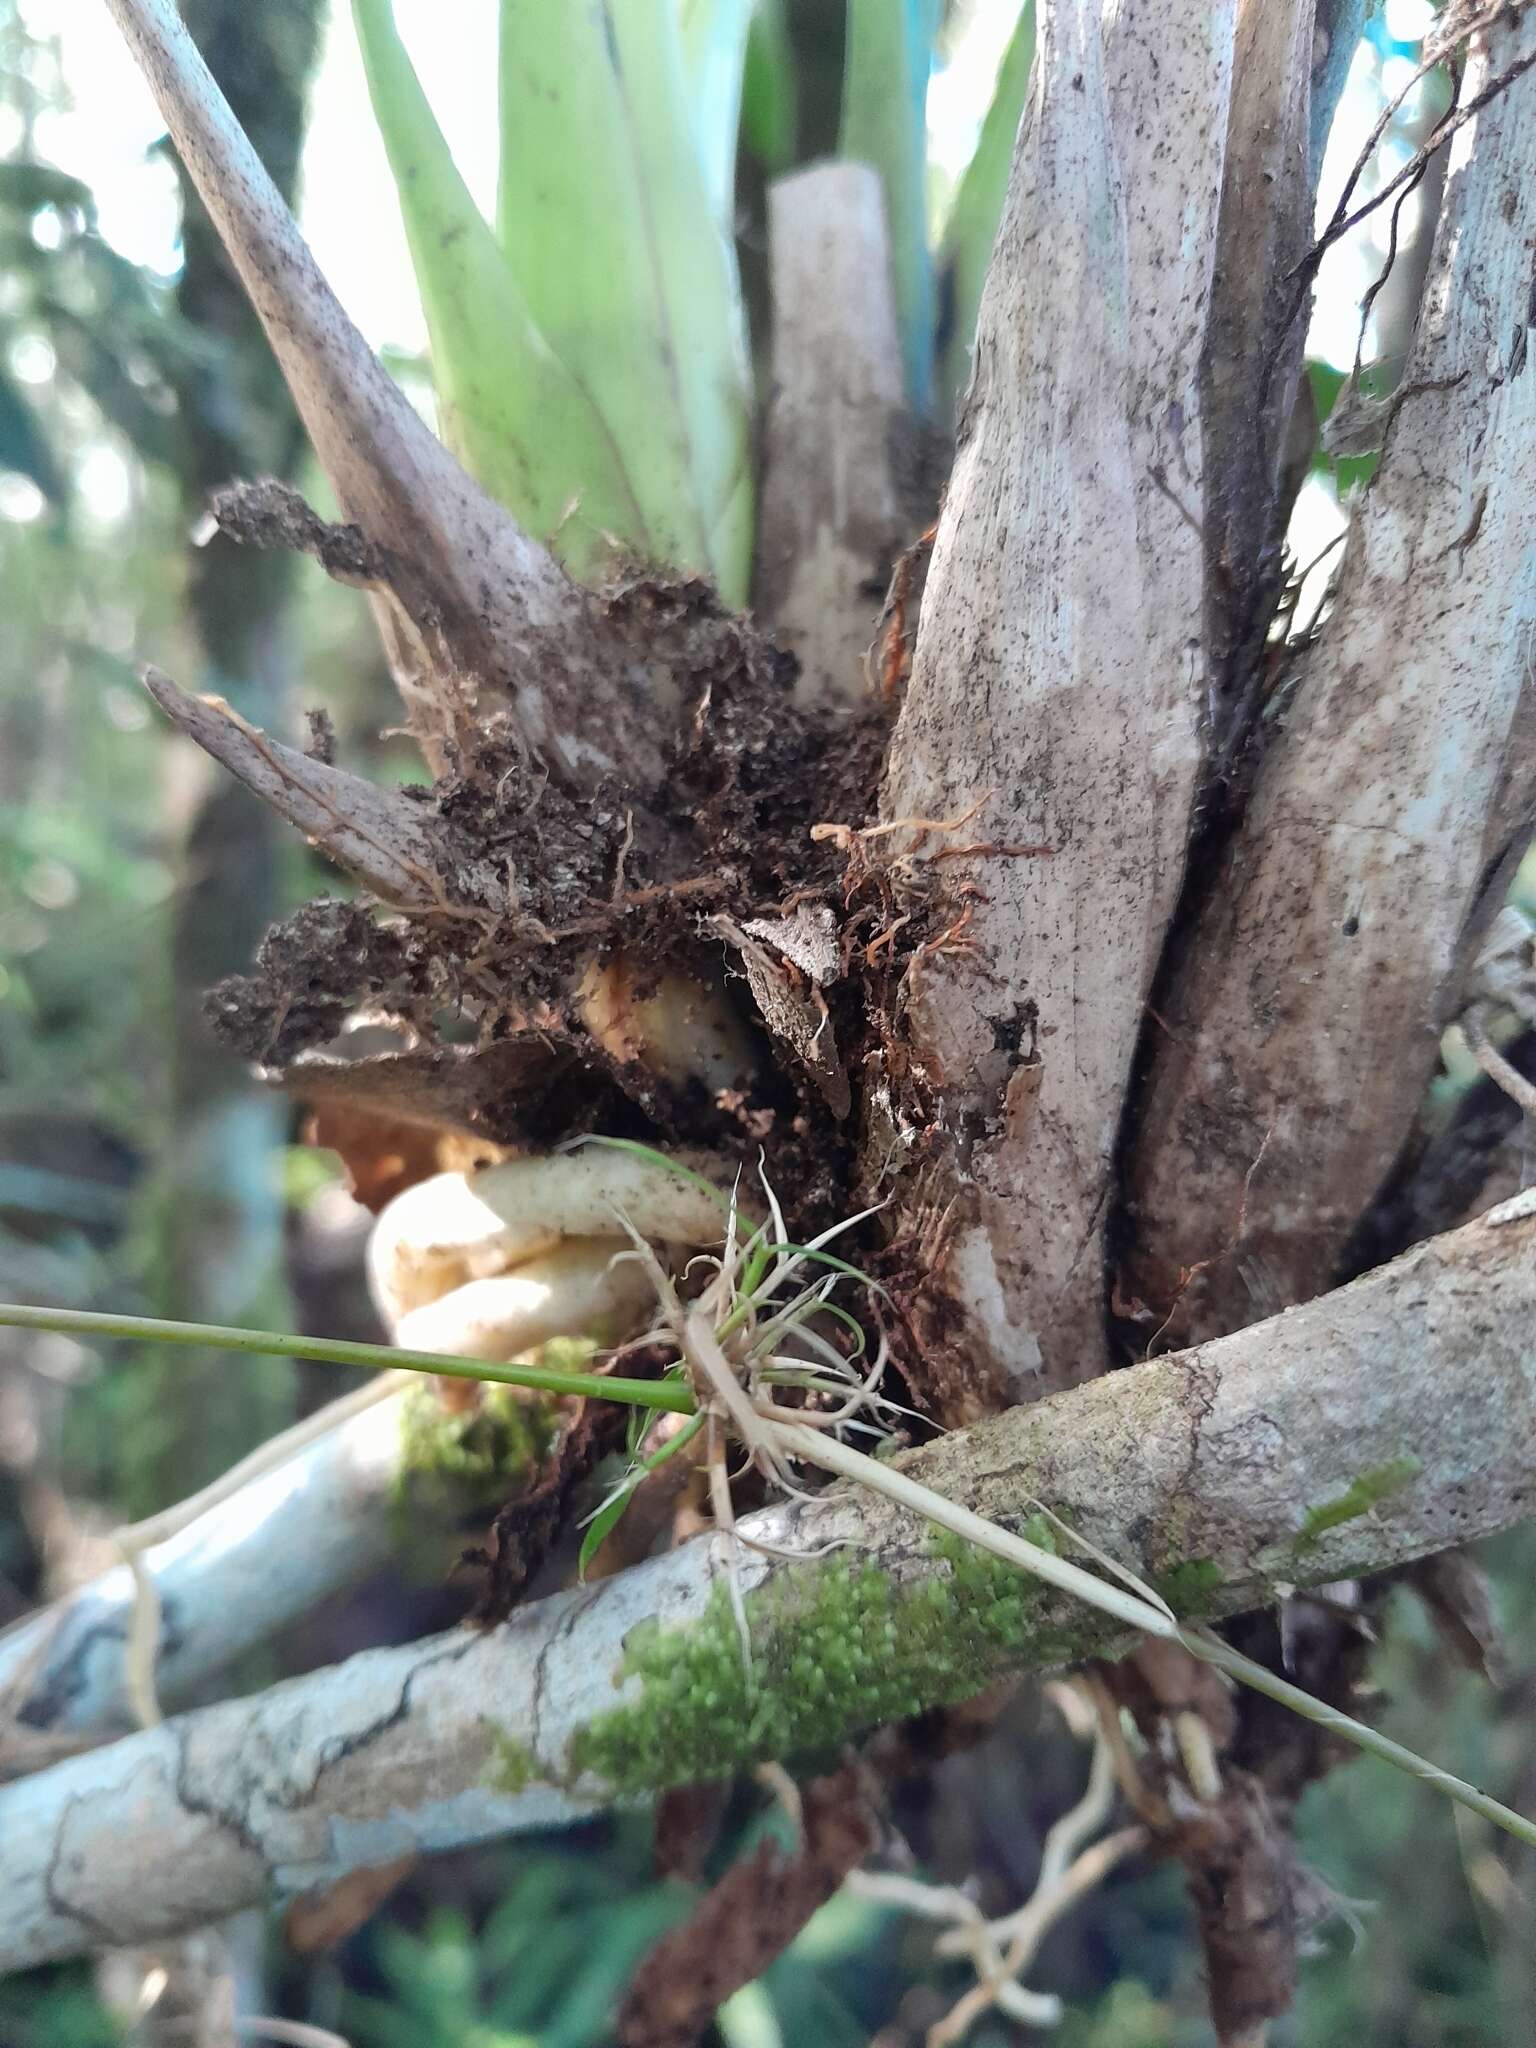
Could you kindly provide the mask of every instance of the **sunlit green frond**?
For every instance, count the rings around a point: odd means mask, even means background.
[[[696,149],[678,145],[694,132],[676,0],[501,0],[501,140],[499,234],[507,259],[539,330],[590,397],[605,424],[637,507],[638,525],[624,535],[638,551],[661,565],[711,576],[729,603],[745,601],[751,546],[748,371],[734,253]]]
[[[840,150],[842,156],[872,164],[881,174],[885,190],[897,313],[908,401],[914,411],[926,415],[932,404],[935,295],[926,206],[926,101],[937,12],[934,0],[849,0]]]
[[[372,99],[397,186],[430,335],[442,435],[468,469],[539,538],[549,541],[577,575],[598,575],[613,559],[612,537],[635,546],[639,516],[598,408],[545,340],[489,226],[474,204],[397,33],[390,0],[354,0],[353,9]]]
[[[1000,221],[1019,126],[1027,93],[1035,46],[1035,0],[1025,0],[998,74],[996,87],[973,156],[958,186],[942,243],[941,268],[949,293],[948,333],[936,375],[941,423],[947,424],[968,381],[982,287]]]

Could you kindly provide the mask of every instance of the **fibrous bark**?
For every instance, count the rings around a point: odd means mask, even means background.
[[[1125,4],[1102,29],[1099,6],[1072,0],[1042,10],[1035,78],[980,320],[974,379],[929,578],[911,683],[891,752],[884,815],[944,819],[978,807],[976,837],[1052,847],[1050,860],[979,854],[963,870],[979,889],[968,934],[985,961],[937,959],[905,1004],[913,1123],[937,1127],[937,1194],[959,1202],[945,1284],[963,1318],[963,1344],[982,1399],[1019,1395],[1037,1369],[1055,1386],[1103,1368],[1102,1237],[1119,1116],[1146,994],[1178,893],[1197,785],[1208,683],[1203,545],[1207,485],[1201,390],[1230,94],[1235,6],[1188,10]]]
[[[1116,1647],[1116,1624],[976,1553],[933,1541],[929,1529],[882,1499],[843,1491],[767,1510],[745,1528],[759,1545],[736,1556],[754,1647],[749,1691],[716,1537],[518,1612],[504,1625],[371,1653],[248,1699],[207,1709],[40,1773],[0,1792],[0,1969],[171,1932],[267,1895],[329,1884],[349,1869],[569,1818],[593,1807],[843,1739],[860,1728],[978,1689],[1000,1670],[1049,1664]],[[1536,1459],[1536,1202],[1526,1196],[1302,1311],[993,1419],[909,1458],[908,1468],[937,1489],[1004,1523],[1024,1523],[1038,1501],[1156,1585],[1184,1612],[1218,1615],[1272,1602],[1279,1587],[1322,1583],[1403,1562],[1529,1516]]]
[[[1536,76],[1525,74],[1456,135],[1423,309],[1377,477],[1354,516],[1332,617],[1272,712],[1274,729],[1247,816],[1223,857],[1161,1015],[1129,1169],[1134,1251],[1129,1286],[1178,1339],[1229,1329],[1327,1286],[1346,1241],[1408,1135],[1479,933],[1500,902],[1511,864],[1530,836],[1536,765],[1520,726],[1536,648],[1536,386],[1530,252],[1536,233]],[[1536,48],[1536,16],[1527,9],[1491,30],[1464,97]]]
[[[863,164],[827,163],[804,169],[771,185],[768,204],[774,332],[754,602],[801,664],[796,693],[806,702],[859,703],[868,693],[863,660],[874,634],[875,616],[894,557],[917,531],[911,506],[912,430],[906,418],[885,212],[878,172]]]

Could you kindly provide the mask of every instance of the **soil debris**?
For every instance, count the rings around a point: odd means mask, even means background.
[[[393,581],[388,555],[368,541],[358,525],[325,522],[296,490],[273,477],[251,481],[235,479],[210,495],[208,517],[214,528],[236,543],[261,549],[309,554],[336,580],[365,587],[384,586]]]

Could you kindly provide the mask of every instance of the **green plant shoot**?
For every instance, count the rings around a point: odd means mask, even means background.
[[[937,12],[932,0],[849,0],[840,149],[841,156],[871,164],[880,172],[885,192],[896,307],[908,403],[914,413],[925,418],[932,408],[935,313],[934,272],[927,225],[926,101]]]
[[[746,602],[752,540],[749,376],[729,217],[748,0],[691,5],[681,28],[673,0],[574,0],[553,9],[532,0],[503,0],[500,21],[500,224],[494,232],[473,202],[399,37],[390,0],[352,0],[372,101],[395,177],[429,332],[443,437],[474,475],[581,579],[598,583],[626,563],[708,578],[732,607]]]
[[[947,333],[937,371],[937,403],[941,425],[950,425],[969,379],[982,290],[1001,218],[1015,144],[1028,90],[1036,39],[1035,0],[1025,0],[1004,57],[973,157],[958,184],[941,243],[940,272],[947,293]]]
[[[636,513],[620,537],[641,557],[662,567],[707,575],[733,607],[745,603],[750,567],[753,489],[749,452],[750,382],[734,250],[720,198],[726,160],[733,162],[744,36],[713,6],[694,41],[694,60],[719,89],[726,74],[735,80],[726,108],[710,109],[708,147],[701,146],[697,70],[692,93],[675,0],[576,0],[552,9],[540,0],[501,0],[499,234],[503,254],[551,348],[591,398],[609,437]],[[706,48],[714,34],[729,44],[724,53]]]

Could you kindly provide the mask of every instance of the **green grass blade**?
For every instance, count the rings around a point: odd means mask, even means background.
[[[1320,1727],[1425,1784],[1529,1846],[1536,1847],[1536,1820],[1509,1808],[1474,1785],[1450,1773],[1397,1742],[1369,1724],[1358,1721],[1240,1653],[1207,1628],[1199,1627],[1181,1631],[1179,1639],[1193,1654]]]
[[[378,1370],[406,1369],[436,1376],[521,1387],[540,1392],[614,1400],[668,1412],[693,1415],[696,1405],[690,1388],[679,1379],[648,1381],[514,1363],[496,1363],[353,1341],[302,1336],[104,1312],[0,1303],[0,1326],[321,1361]]]
[[[937,372],[938,404],[941,424],[948,424],[968,383],[982,288],[997,234],[1032,67],[1036,37],[1035,0],[1024,0],[970,164],[961,178],[942,240],[940,268],[949,296],[949,330]]]
[[[595,580],[614,564],[613,534],[634,545],[639,516],[599,411],[542,335],[489,227],[469,194],[396,30],[391,0],[353,0],[353,12],[373,105],[394,174],[431,340],[442,436],[466,467],[534,535],[552,545],[575,574]]]
[[[935,286],[927,223],[926,168],[926,104],[936,13],[932,0],[849,0],[840,155],[871,164],[880,172],[885,192],[897,314],[908,402],[914,412],[926,417],[932,406],[935,317]]]
[[[612,1494],[587,1521],[578,1555],[578,1576],[584,1579],[588,1563],[607,1536],[622,1518],[642,1480],[653,1473],[694,1439],[706,1419],[703,1414],[695,1414],[654,1452],[638,1462]]]
[[[748,34],[753,14],[753,0],[678,0],[680,30],[686,79],[700,164],[709,198],[722,232],[728,235],[733,232],[736,159]]]
[[[501,147],[498,231],[508,262],[541,333],[587,394],[606,426],[638,512],[622,538],[658,567],[708,576],[732,606],[745,602],[752,535],[748,369],[733,246],[722,227],[697,146],[675,0],[502,0],[500,63]]]

